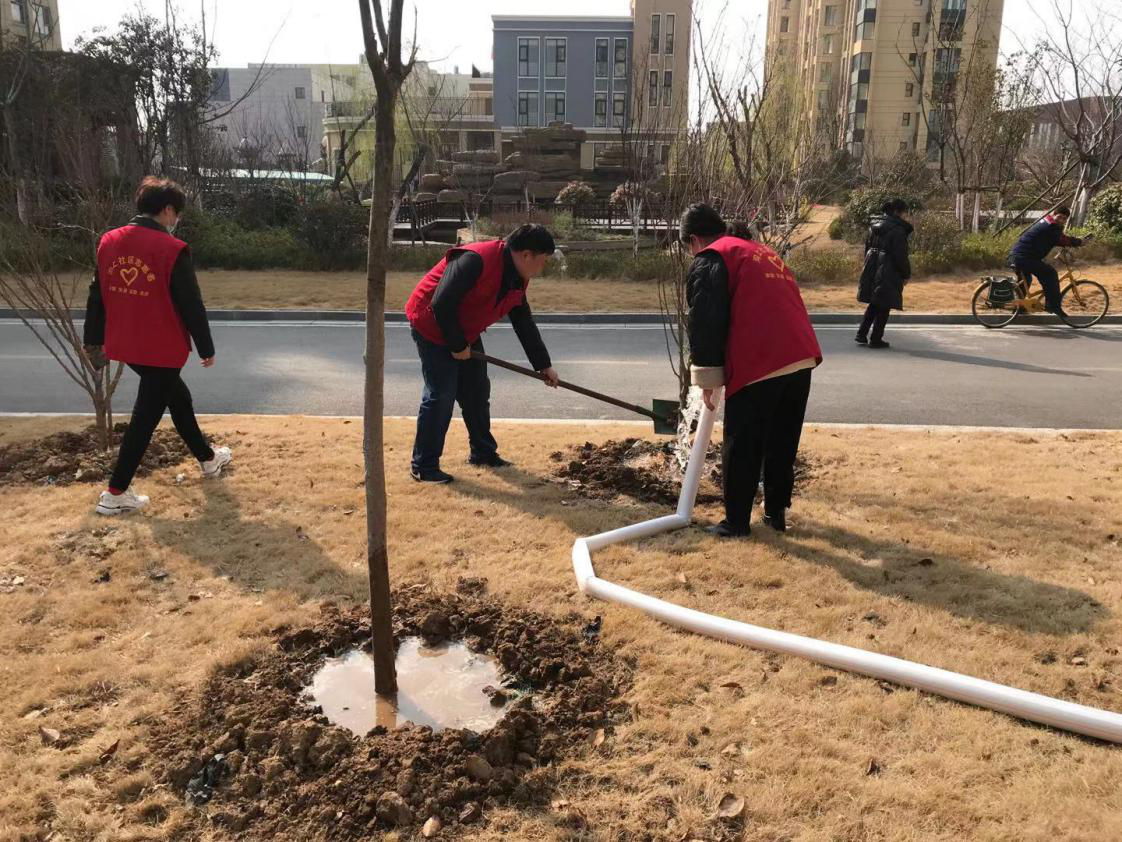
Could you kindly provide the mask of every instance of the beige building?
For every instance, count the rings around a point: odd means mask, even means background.
[[[864,161],[889,158],[904,149],[926,154],[937,151],[937,124],[927,128],[933,111],[932,103],[940,91],[952,91],[959,72],[970,64],[973,50],[975,66],[995,67],[1004,0],[770,0],[767,27],[768,62],[788,62],[805,109],[811,109],[815,137],[840,145]]]
[[[58,23],[58,0],[0,0],[0,36],[7,45],[24,45],[30,37],[33,46],[37,49],[58,51],[62,49],[61,33]]]

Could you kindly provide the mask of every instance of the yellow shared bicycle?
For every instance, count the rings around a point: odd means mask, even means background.
[[[973,295],[972,312],[978,322],[988,328],[1001,328],[1011,323],[1022,313],[1040,313],[1045,311],[1043,288],[1030,294],[1022,273],[1018,270],[1015,277],[984,277]],[[1060,275],[1062,320],[1072,328],[1086,328],[1095,325],[1105,317],[1109,309],[1109,294],[1100,283],[1087,279],[1076,279],[1070,249],[1064,248],[1058,252],[1058,259],[1065,265],[1065,272]]]

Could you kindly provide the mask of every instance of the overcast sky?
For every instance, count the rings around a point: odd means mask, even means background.
[[[181,8],[197,21],[200,2],[206,5],[210,30],[220,54],[220,65],[239,66],[265,59],[279,63],[340,63],[356,61],[363,49],[356,0],[178,0]],[[473,62],[483,70],[491,69],[491,14],[629,15],[629,0],[419,0],[418,39],[422,45],[420,57],[435,62],[447,70],[458,64],[465,72]],[[140,6],[162,17],[165,0],[59,0],[63,43],[71,47],[78,36],[89,34],[96,26],[112,28],[125,13]],[[1004,52],[1016,49],[1018,41],[1031,41],[1042,27],[1038,13],[1031,10],[1047,5],[1039,0],[1006,0],[1002,44]],[[726,6],[746,31],[762,27],[768,0],[696,0],[695,7],[704,25],[707,10]],[[415,0],[407,0],[407,9]]]

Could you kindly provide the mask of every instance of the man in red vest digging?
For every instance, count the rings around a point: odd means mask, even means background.
[[[728,227],[714,208],[700,203],[687,209],[681,221],[681,239],[694,256],[687,283],[692,384],[702,387],[704,401],[712,410],[714,389],[725,387],[725,415],[722,451],[723,488],[725,519],[708,530],[721,538],[750,535],[749,519],[763,469],[764,521],[779,532],[786,531],[785,513],[791,504],[795,464],[811,382],[811,370],[822,362],[822,353],[792,272],[771,249],[738,236],[730,236]]]
[[[485,361],[472,358],[472,351],[484,351],[480,335],[491,325],[508,315],[532,367],[543,375],[547,384],[556,388],[558,378],[534,320],[525,294],[531,279],[540,275],[556,247],[552,236],[542,225],[522,225],[505,239],[471,244],[449,250],[444,258],[420,281],[407,302],[406,311],[421,362],[424,383],[411,466],[411,475],[417,482],[448,483],[454,478],[440,469],[440,460],[455,404],[459,403],[469,438],[470,465],[499,468],[511,464],[498,455],[497,444],[490,430],[490,384]]]
[[[212,367],[216,357],[205,310],[187,244],[172,235],[187,202],[183,189],[170,180],[145,177],[135,196],[137,215],[125,226],[105,233],[97,249],[97,269],[89,293],[84,329],[86,352],[97,365],[112,360],[126,363],[140,378],[136,402],[107,491],[101,493],[95,512],[104,515],[127,514],[146,506],[150,498],[132,492],[130,484],[165,410],[169,410],[176,429],[199,463],[204,477],[217,477],[232,458],[229,447],[211,448],[197,424],[190,392],[180,376],[194,342],[204,367]]]

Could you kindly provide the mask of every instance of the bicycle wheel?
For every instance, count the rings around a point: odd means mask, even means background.
[[[1109,293],[1100,283],[1084,279],[1073,282],[1062,292],[1061,305],[1065,315],[1062,321],[1074,328],[1085,328],[1095,325],[1105,317],[1109,308]]]
[[[974,293],[972,301],[972,314],[978,322],[987,328],[1001,328],[1009,324],[1016,318],[1020,311],[1018,306],[1007,303],[995,303],[990,301],[989,289],[992,284],[992,280],[985,280]]]

